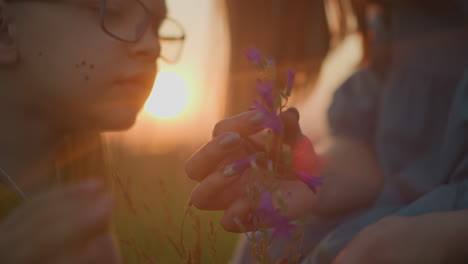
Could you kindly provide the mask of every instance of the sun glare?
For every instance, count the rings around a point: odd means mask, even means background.
[[[160,118],[170,118],[175,117],[183,112],[188,103],[188,96],[189,92],[186,84],[182,78],[177,73],[166,71],[164,72],[160,72],[157,76],[153,90],[145,104],[145,110],[154,116]]]

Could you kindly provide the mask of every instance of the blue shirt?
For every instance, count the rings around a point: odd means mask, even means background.
[[[390,43],[379,43],[388,48],[390,54],[385,66],[385,72],[382,76],[371,68],[360,70],[347,80],[336,92],[328,113],[331,130],[334,135],[362,141],[374,147],[385,176],[385,183],[381,194],[372,207],[354,214],[338,221],[323,238],[314,241],[314,250],[303,263],[328,263],[362,229],[386,216],[393,215],[413,216],[432,212],[468,209],[468,12],[468,1],[458,1],[460,12],[438,14],[423,12],[412,6],[402,4],[391,13],[390,36]],[[310,230],[319,230],[324,223],[317,222]]]

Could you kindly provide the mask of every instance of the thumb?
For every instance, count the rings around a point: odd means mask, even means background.
[[[289,108],[280,114],[284,127],[284,136],[285,142],[291,146],[293,150],[293,166],[296,171],[301,171],[313,174],[317,174],[319,172],[320,164],[319,159],[316,153],[313,145],[311,141],[304,135],[303,135],[299,124],[300,114],[296,108]]]
[[[284,139],[286,143],[292,146],[294,146],[303,136],[301,129],[299,125],[300,114],[296,108],[288,108],[288,109],[280,114],[280,117],[282,121],[284,128]]]

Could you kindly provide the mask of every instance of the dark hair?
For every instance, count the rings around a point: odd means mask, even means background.
[[[393,26],[394,13],[398,12],[405,9],[410,11],[412,10],[427,17],[431,17],[437,20],[457,27],[461,26],[466,27],[468,20],[467,8],[468,4],[462,2],[463,0],[447,0],[443,1],[439,0],[350,0],[358,22],[358,29],[363,39],[363,57],[361,65],[369,67],[377,73],[377,76],[384,77],[393,59],[393,48],[395,41],[399,41],[395,37]],[[377,7],[378,11],[378,16],[373,20],[369,20],[368,13],[366,12],[369,7]]]

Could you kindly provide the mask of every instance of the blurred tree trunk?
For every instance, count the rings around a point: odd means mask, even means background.
[[[256,96],[255,91],[257,74],[255,69],[247,60],[244,55],[244,51],[255,45],[266,57],[274,57],[277,67],[278,80],[277,85],[284,85],[287,69],[292,68],[298,71],[296,82],[298,89],[303,91],[295,91],[296,95],[306,92],[305,87],[314,87],[310,84],[315,81],[320,69],[321,64],[328,51],[330,43],[330,35],[326,17],[324,0],[224,0],[227,21],[230,32],[230,43],[231,47],[226,112],[228,116],[247,110]]]

